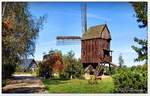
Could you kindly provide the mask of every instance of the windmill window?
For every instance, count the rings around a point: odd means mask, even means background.
[[[110,56],[109,51],[108,50],[104,50],[104,56]]]

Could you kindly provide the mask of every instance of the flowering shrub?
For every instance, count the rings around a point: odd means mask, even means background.
[[[56,51],[57,52],[54,51],[53,53],[51,50],[51,53],[47,55],[47,58],[39,64],[39,74],[38,72],[39,76],[40,76],[44,77],[49,78],[53,75],[52,74],[56,73],[60,74],[58,73],[62,72],[63,68],[63,64],[61,54]]]

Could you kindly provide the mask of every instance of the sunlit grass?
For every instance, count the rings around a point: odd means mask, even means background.
[[[90,84],[89,85],[88,80],[73,79],[74,80],[43,80],[43,82],[45,85],[49,93],[112,93],[114,89],[114,86],[113,81],[111,77],[107,78],[100,80],[96,80],[99,82],[96,84]]]

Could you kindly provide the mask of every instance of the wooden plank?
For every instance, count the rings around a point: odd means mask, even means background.
[[[82,62],[85,63],[96,63],[101,62],[103,57],[105,54],[103,51],[103,49],[110,49],[109,42],[106,41],[108,40],[97,39],[94,39],[90,40],[82,40],[82,48],[81,53],[82,51],[81,55],[82,53],[81,59],[82,57]],[[105,58],[105,60],[110,62],[111,60],[112,62],[112,58],[108,57],[109,58]]]

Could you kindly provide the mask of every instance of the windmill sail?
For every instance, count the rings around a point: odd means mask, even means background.
[[[81,43],[81,37],[79,36],[58,36],[56,37],[57,41],[56,44],[59,45],[72,45]],[[86,13],[87,9],[87,5],[84,3],[81,7],[81,18],[82,22],[81,20],[82,26],[82,33],[83,35],[85,31],[86,33],[87,29],[87,11]]]
[[[57,41],[56,44],[59,45],[76,45],[81,43],[81,37],[79,36],[58,36],[56,37]]]
[[[81,14],[82,26],[82,31],[83,33],[87,31],[87,5],[85,4],[84,3],[81,7]]]

